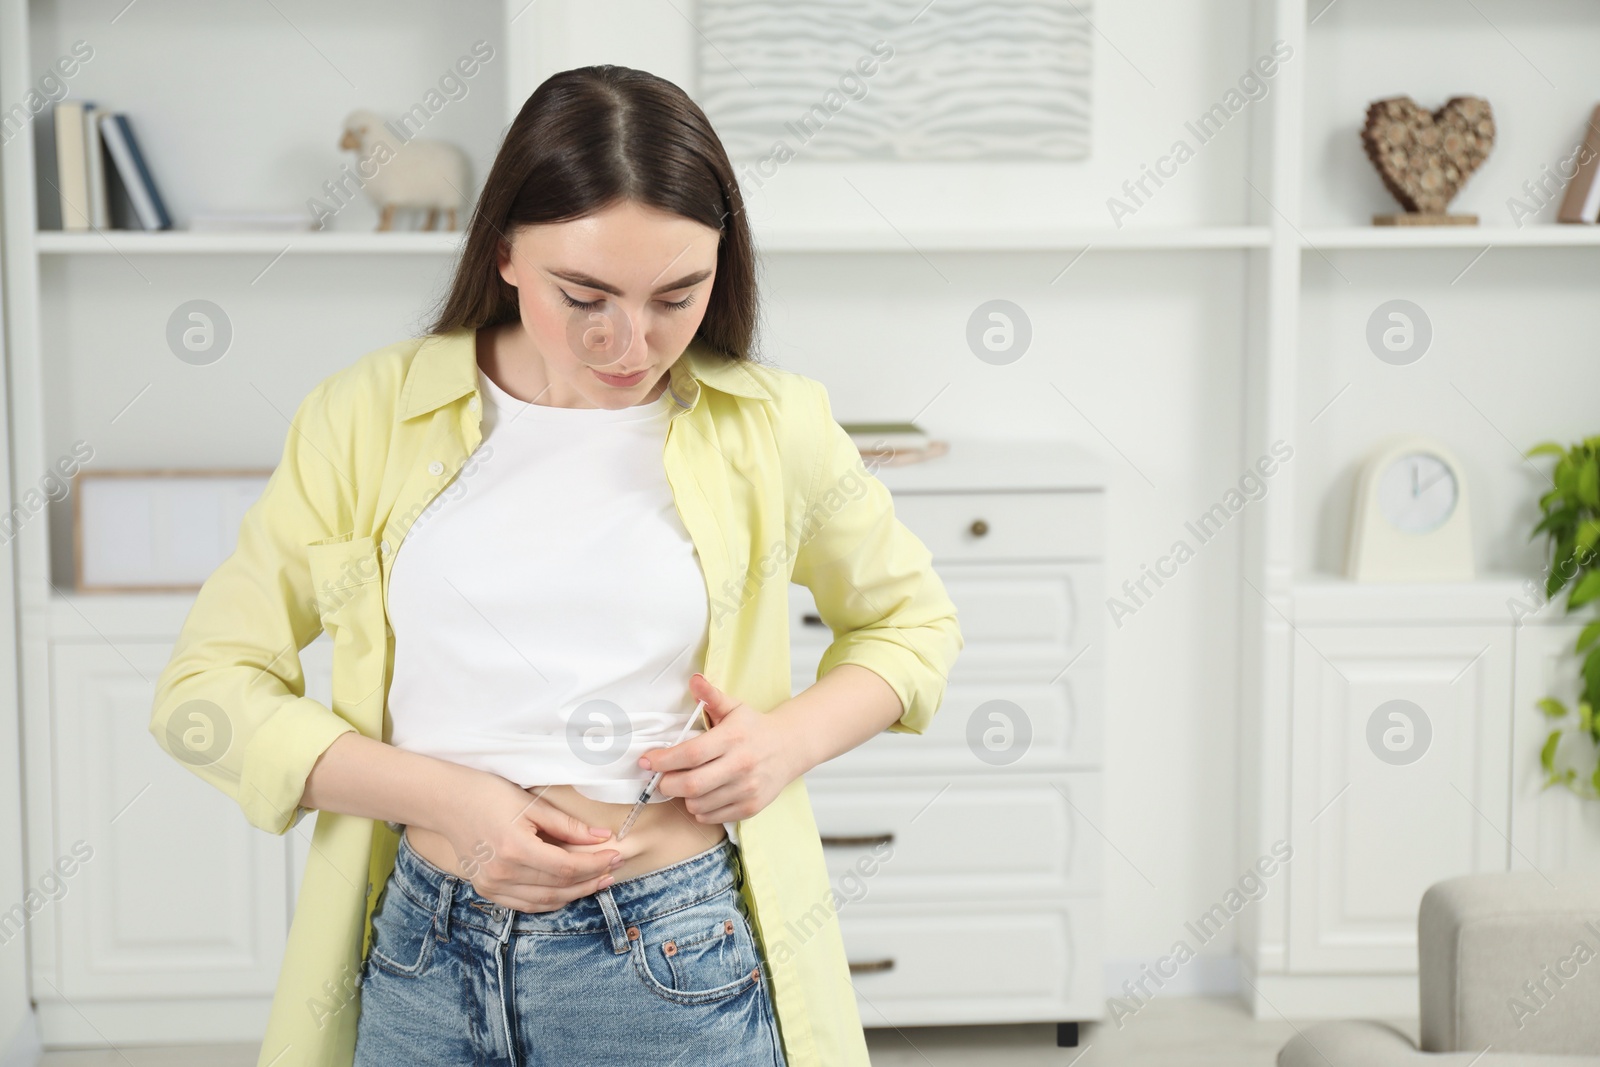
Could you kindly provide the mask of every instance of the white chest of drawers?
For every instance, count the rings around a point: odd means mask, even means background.
[[[1104,485],[1100,464],[1081,451],[1055,443],[957,440],[947,455],[924,463],[874,470],[894,495],[897,517],[927,545],[957,610],[965,646],[950,676],[943,704],[924,735],[885,732],[806,776],[839,904],[839,918],[865,1026],[1056,1021],[1059,1045],[1076,1044],[1077,1021],[1102,1018],[1100,782],[1104,651],[1102,589]],[[791,586],[791,648],[795,691],[810,685],[831,636],[805,587]]]

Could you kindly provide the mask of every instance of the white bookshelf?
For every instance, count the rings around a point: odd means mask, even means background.
[[[1300,239],[1306,249],[1421,249],[1498,247],[1506,248],[1590,247],[1600,246],[1600,227],[1589,225],[1531,224],[1521,228],[1508,226],[1414,227],[1349,227],[1306,230]]]
[[[1282,438],[1298,456],[1243,515],[1240,552],[1220,584],[1229,680],[1237,664],[1237,797],[1238,856],[1163,881],[1221,888],[1274,840],[1291,835],[1291,716],[1297,604],[1325,602],[1335,574],[1353,467],[1376,435],[1419,427],[1457,444],[1474,482],[1486,582],[1462,595],[1489,605],[1534,554],[1519,538],[1534,492],[1516,446],[1594,433],[1591,338],[1600,333],[1600,228],[1554,225],[1552,205],[1518,228],[1502,205],[1524,179],[1565,154],[1600,94],[1600,9],[1579,0],[1528,5],[1376,0],[1208,0],[1182,12],[1107,5],[1096,21],[1121,49],[1096,46],[1096,157],[1079,167],[796,167],[749,201],[760,252],[781,283],[804,279],[800,298],[828,292],[829,275],[882,282],[896,320],[914,326],[951,292],[968,304],[997,295],[1027,268],[1033,299],[1094,339],[1088,355],[1114,367],[1125,346],[1145,360],[1090,381],[1128,404],[1081,434],[1095,448],[1164,432],[1132,402],[1160,381],[1161,318],[1180,306],[1202,306],[1231,351],[1210,351],[1210,334],[1174,329],[1201,369],[1172,388],[1222,380],[1153,453],[1225,452],[1207,471],[1224,482]],[[358,202],[323,233],[37,233],[31,138],[3,148],[6,339],[13,467],[20,492],[77,438],[92,439],[107,466],[274,464],[288,413],[314,383],[363,352],[414,333],[448,273],[460,234],[371,231],[373,212]],[[415,97],[435,71],[481,36],[498,50],[466,100],[439,115],[437,133],[468,147],[479,182],[506,123],[548,72],[603,59],[644,67],[692,87],[694,27],[674,5],[626,0],[626,17],[593,19],[574,3],[484,0],[446,7],[408,0],[377,15],[310,6],[138,5],[116,19],[85,0],[0,1],[0,101],[16,101],[69,41],[92,39],[98,55],[71,84],[73,95],[129,110],[179,224],[195,211],[298,205],[349,156],[332,150],[340,117],[355,106]],[[70,594],[70,499],[24,524],[16,542],[30,870],[44,870],[61,851],[54,820],[62,754],[51,748],[55,650],[157,644],[182,620],[185,598]],[[1376,228],[1370,214],[1394,209],[1355,141],[1367,100],[1403,93],[1434,104],[1459,91],[1493,101],[1501,140],[1453,208],[1480,214],[1480,227]],[[1365,985],[1290,958],[1290,894],[1270,891],[1237,926],[1244,994],[1264,1016],[1276,1001],[1334,1014],[1414,996],[1414,980],[1396,973]],[[1295,49],[1227,142],[1206,149],[1183,178],[1119,230],[1108,224],[1102,202],[1277,39]],[[187,1011],[58,986],[82,946],[55,909],[35,919],[32,969],[47,1041],[101,1040],[67,1002],[107,1008],[100,1027],[127,1041],[180,1026]],[[1400,295],[1437,311],[1439,352],[1406,378],[1361,353],[1361,327],[1373,306]],[[197,377],[162,354],[163,311],[195,296],[218,300],[235,316],[238,352]],[[1129,537],[1154,515],[1144,483],[1122,466],[1107,507],[1136,517],[1109,529],[1108,585],[1138,568]],[[846,381],[908,397],[904,382],[867,365],[881,346],[839,341],[836,414],[854,415]],[[1125,785],[1119,774],[1148,755],[1113,738],[1107,761],[1107,814],[1132,809],[1163,772]],[[1000,411],[1044,437],[1070,415],[1044,387],[1006,400]],[[1108,723],[1120,722],[1118,695],[1143,679],[1147,646],[1108,662]],[[259,991],[230,1004],[217,1033],[245,1033],[266,1010]],[[865,330],[884,314],[840,281],[841,316]],[[930,420],[1000,421],[975,398],[968,409],[932,408]],[[949,267],[954,290],[914,275],[924,255]],[[948,348],[917,335],[902,374]],[[1154,835],[1127,851],[1142,858],[1171,844]],[[1144,885],[1110,860],[1110,873],[1137,894]],[[1110,929],[1139,930],[1132,903]],[[157,59],[190,56],[183,79]],[[974,205],[952,224],[951,201]]]
[[[1136,251],[1228,250],[1267,247],[1270,232],[1264,227],[1129,228],[1051,227],[978,230],[967,228],[918,228],[898,233],[812,227],[768,228],[758,235],[764,253],[904,252],[913,248],[926,252],[1062,251],[1092,248]],[[89,233],[46,232],[37,234],[37,251],[42,255],[153,254],[219,254],[291,251],[322,254],[417,254],[456,255],[461,248],[460,234],[416,232],[379,233],[135,232],[113,230]]]
[[[460,252],[462,233],[426,232],[365,233],[359,232],[184,232],[168,231],[146,232],[107,230],[89,233],[43,232],[36,235],[36,251],[44,256],[141,254],[174,255],[216,255],[291,252],[318,254],[390,255],[431,255],[452,256]]]

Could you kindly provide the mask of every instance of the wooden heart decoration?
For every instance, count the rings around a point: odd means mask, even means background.
[[[1361,138],[1368,157],[1376,167],[1385,187],[1409,213],[1442,214],[1473,172],[1485,161],[1494,145],[1495,127],[1489,101],[1477,97],[1460,96],[1452,98],[1431,114],[1406,96],[1376,101],[1369,106]]]

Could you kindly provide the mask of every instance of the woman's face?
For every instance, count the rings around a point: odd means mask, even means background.
[[[692,340],[702,320],[713,285],[720,233],[701,223],[629,201],[620,201],[592,215],[564,222],[521,226],[500,246],[499,267],[503,279],[517,290],[521,322],[546,378],[539,402],[556,406],[619,408],[636,405],[658,395],[663,376]]]

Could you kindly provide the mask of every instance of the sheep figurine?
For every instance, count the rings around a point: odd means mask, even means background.
[[[396,209],[427,209],[425,230],[435,230],[441,210],[446,214],[446,230],[456,230],[459,215],[464,212],[469,184],[469,163],[464,153],[456,146],[443,141],[419,139],[403,140],[395,128],[371,110],[356,110],[346,118],[339,148],[358,152],[357,182],[379,211],[378,231],[392,230]]]

